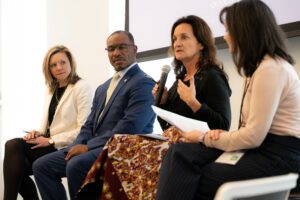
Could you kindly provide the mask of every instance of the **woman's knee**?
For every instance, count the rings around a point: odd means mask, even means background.
[[[21,149],[22,149],[22,148],[24,141],[23,139],[19,138],[13,138],[15,139],[8,140],[5,144],[5,152],[7,153],[11,152],[15,152]]]

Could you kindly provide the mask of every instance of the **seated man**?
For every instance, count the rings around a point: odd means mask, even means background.
[[[54,199],[60,200],[67,199],[65,190],[61,182],[61,177],[67,177],[68,181],[69,191],[71,199],[76,198],[76,194],[94,161],[95,161],[108,139],[115,133],[151,133],[153,129],[153,124],[155,116],[151,108],[153,101],[152,90],[154,83],[139,67],[136,62],[136,57],[137,47],[134,43],[134,39],[130,32],[123,31],[116,31],[109,36],[107,40],[107,48],[109,59],[116,72],[112,79],[110,79],[98,87],[96,91],[91,112],[74,143],[63,149],[40,158],[33,163],[33,173],[43,200]]]

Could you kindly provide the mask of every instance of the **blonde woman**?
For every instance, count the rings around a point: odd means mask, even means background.
[[[40,129],[28,131],[26,135],[22,138],[17,138],[7,141],[5,145],[4,170],[4,200],[13,200],[17,199],[18,192],[24,199],[29,199],[33,200],[38,198],[36,187],[33,181],[29,176],[32,175],[32,163],[40,157],[48,153],[56,151],[65,147],[74,141],[87,117],[90,111],[93,96],[91,87],[77,75],[75,61],[69,49],[64,46],[55,46],[48,51],[44,59],[43,66],[43,71],[47,87],[47,91],[45,100],[44,115],[42,120]]]

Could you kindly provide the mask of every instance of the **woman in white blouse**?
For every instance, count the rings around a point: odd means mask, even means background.
[[[5,145],[5,154],[3,167],[4,179],[4,200],[13,200],[17,199],[18,192],[24,199],[29,199],[33,200],[38,199],[37,190],[33,180],[28,176],[32,175],[32,163],[41,156],[65,147],[74,141],[78,134],[90,111],[93,96],[91,88],[88,83],[80,78],[77,74],[75,61],[71,53],[67,47],[63,46],[55,46],[48,51],[44,59],[43,68],[47,90],[45,101],[44,114],[40,129],[28,131],[26,135],[22,138],[17,138],[7,141]]]
[[[228,45],[238,72],[245,77],[244,91],[241,106],[240,125],[239,129],[234,131],[214,130],[205,133],[198,130],[180,133],[189,142],[199,144],[199,149],[191,151],[188,147],[179,149],[174,145],[169,149],[162,165],[158,190],[157,199],[188,199],[213,199],[218,187],[226,182],[286,174],[291,172],[300,173],[300,82],[293,65],[293,59],[287,52],[284,42],[284,38],[272,12],[266,4],[259,0],[243,0],[223,9],[220,14],[220,19],[226,30],[224,37]],[[231,151],[242,150],[240,154],[232,154],[231,159],[223,159],[224,163],[215,162],[218,157],[212,156],[208,157],[203,146],[225,151]]]

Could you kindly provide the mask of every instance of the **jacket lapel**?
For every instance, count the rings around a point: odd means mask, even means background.
[[[102,111],[105,108],[103,108],[105,103],[106,95],[108,89],[109,85],[111,79],[105,83],[104,84],[101,90],[103,90],[99,92],[100,96],[98,98],[98,102],[97,107],[95,111],[95,115],[94,122],[95,126],[97,125],[99,116]],[[103,95],[104,93],[105,95]]]
[[[104,108],[103,112],[101,116],[101,118],[98,123],[97,125],[98,127],[104,117],[107,113],[112,105],[116,97],[122,88],[129,82],[131,77],[135,74],[136,74],[138,70],[139,70],[138,65],[136,65],[130,69],[124,76],[120,81],[115,89],[112,94],[107,104]],[[106,90],[104,91],[107,91],[107,87]],[[97,116],[99,116],[98,114]]]

